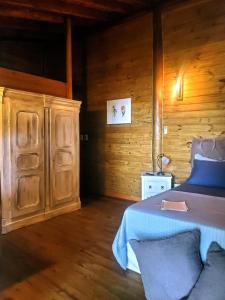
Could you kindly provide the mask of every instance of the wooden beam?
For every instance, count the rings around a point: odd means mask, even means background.
[[[72,77],[72,33],[71,18],[69,17],[67,17],[66,23],[66,27],[67,31],[66,34],[66,70],[67,88],[67,98],[71,99],[73,98],[72,85],[73,80]]]
[[[116,0],[116,2],[124,3],[132,5],[140,5],[149,6],[149,0]]]
[[[0,67],[0,86],[16,89],[34,92],[52,95],[60,97],[66,97],[66,84],[62,82],[45,78],[43,77],[37,76],[22,72],[12,70]]]
[[[160,9],[156,9],[153,13],[153,124],[152,147],[152,154],[153,170],[156,171],[158,170],[157,163],[157,157],[162,151],[162,120],[163,98],[163,46],[162,23],[162,14]]]
[[[167,2],[163,2],[160,4],[161,6],[162,11],[167,11],[167,12],[171,10],[175,11],[179,11],[185,9],[187,9],[194,6],[202,4],[213,1],[211,0],[171,0]]]
[[[96,1],[90,0],[67,0],[68,3],[80,5],[80,6],[94,9],[107,12],[114,12],[123,14],[127,14],[128,13],[131,6],[126,4],[126,3],[114,1],[110,1],[100,0]]]
[[[28,8],[43,11],[60,14],[63,15],[75,16],[90,19],[103,20],[107,20],[107,14],[96,10],[83,7],[73,4],[74,5],[58,0],[37,0],[39,1],[33,0],[1,0],[1,4],[2,3],[10,5],[16,5],[24,8]]]
[[[64,18],[60,15],[58,14],[54,14],[46,12],[34,10],[29,8],[22,8],[18,6],[14,6],[4,5],[0,4],[0,16],[8,17],[23,18],[21,19],[35,20],[48,22],[55,23],[62,23],[64,22]]]

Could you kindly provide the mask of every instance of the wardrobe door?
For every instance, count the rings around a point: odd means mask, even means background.
[[[12,98],[10,100],[10,132],[11,154],[11,206],[12,218],[15,218],[35,214],[41,212],[45,208],[44,193],[44,111],[42,99],[34,97],[24,96]]]
[[[50,207],[55,208],[69,204],[71,202],[79,202],[79,194],[78,175],[79,165],[78,161],[79,157],[79,139],[78,141],[79,114],[73,106],[65,105],[51,105],[50,112],[50,184]]]

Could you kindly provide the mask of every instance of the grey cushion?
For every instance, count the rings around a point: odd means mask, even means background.
[[[219,244],[214,241],[210,246],[207,255],[207,259],[203,270],[195,286],[191,292],[190,297],[189,295],[188,300],[225,300],[225,250],[221,248]]]
[[[192,231],[178,234],[169,238],[157,240],[144,240],[146,241],[129,240],[130,244],[136,255],[141,273],[143,283],[145,291],[146,298],[152,300],[179,300],[188,295],[195,284],[199,276],[202,269],[202,265],[199,251],[200,235],[199,230],[194,230]]]

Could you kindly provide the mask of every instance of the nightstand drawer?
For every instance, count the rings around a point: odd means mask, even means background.
[[[146,192],[158,192],[158,193],[162,191],[162,192],[168,189],[168,182],[166,181],[159,181],[155,182],[151,180],[145,180],[145,184],[144,188]]]
[[[170,189],[171,189],[172,185],[172,176],[171,174],[159,175],[157,173],[153,173],[150,175],[142,175],[142,200],[153,196],[161,193]]]

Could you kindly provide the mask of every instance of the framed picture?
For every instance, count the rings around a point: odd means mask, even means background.
[[[124,99],[120,99],[107,101],[107,124],[127,124],[131,123],[131,98],[126,98]]]

